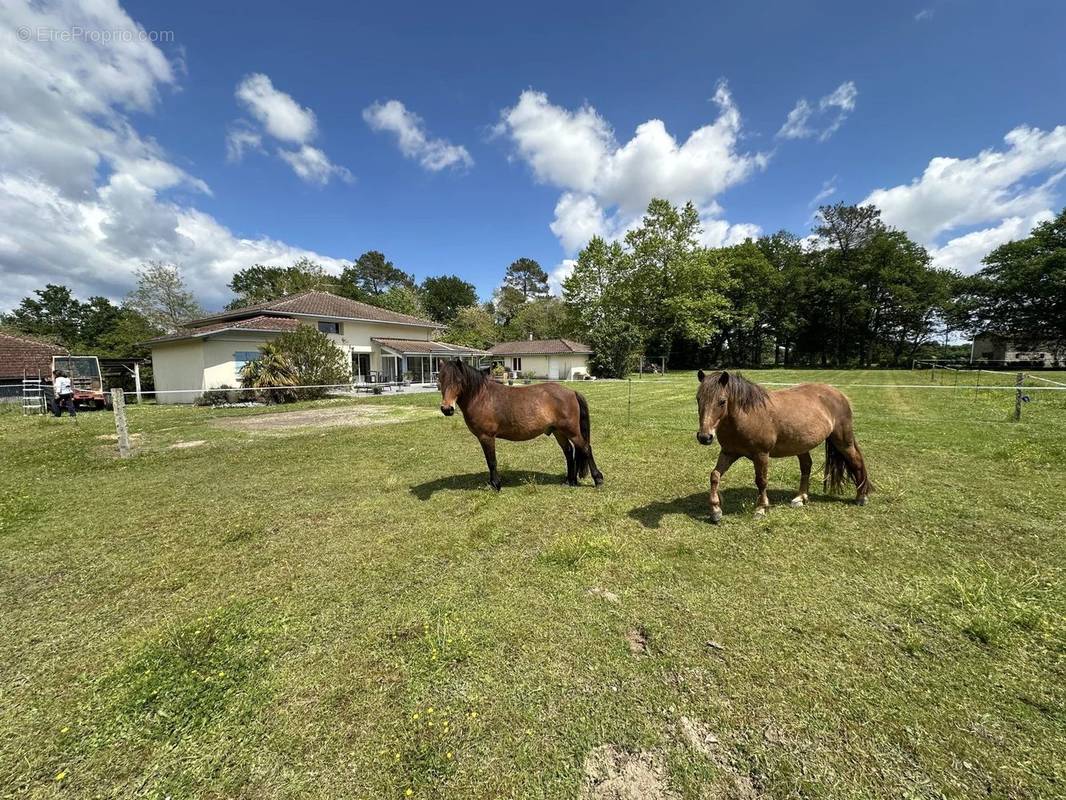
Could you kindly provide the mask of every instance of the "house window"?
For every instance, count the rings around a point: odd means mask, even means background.
[[[512,371],[516,373],[521,372],[522,368],[522,359],[519,357],[512,357],[511,362],[512,367]]]
[[[235,370],[239,377],[244,367],[248,362],[260,359],[262,354],[258,351],[240,351],[234,352],[233,357]]]
[[[328,334],[340,334],[341,330],[340,323],[334,322],[319,321],[317,324],[319,331]]]

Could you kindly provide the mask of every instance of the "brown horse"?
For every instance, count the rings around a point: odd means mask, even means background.
[[[846,473],[857,487],[856,503],[863,506],[873,488],[867,473],[862,453],[854,437],[852,411],[848,400],[838,389],[822,384],[806,384],[770,392],[738,375],[723,371],[707,375],[700,369],[697,397],[700,424],[697,439],[700,444],[709,445],[717,438],[722,449],[710,479],[709,502],[712,522],[720,522],[722,515],[718,487],[722,476],[738,458],[747,457],[755,464],[755,482],[759,492],[755,515],[764,515],[770,506],[767,494],[767,477],[770,458],[798,456],[801,470],[800,492],[791,502],[792,507],[802,507],[807,501],[812,459],[810,451],[824,440],[826,451],[824,487],[835,492],[843,488]]]
[[[581,394],[555,383],[549,383],[516,387],[503,386],[476,369],[457,359],[441,363],[438,382],[442,395],[441,411],[446,416],[453,416],[456,404],[461,409],[467,427],[481,443],[489,471],[489,483],[496,491],[501,489],[495,453],[495,438],[525,442],[541,435],[554,435],[566,458],[568,486],[577,486],[579,477],[591,475],[597,487],[603,484],[603,477],[594,460],[590,443],[590,425],[588,403]]]

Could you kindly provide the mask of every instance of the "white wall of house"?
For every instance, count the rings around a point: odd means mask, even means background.
[[[257,351],[265,343],[274,339],[277,334],[227,331],[196,339],[155,344],[152,350],[153,368],[157,390],[202,389],[241,385],[234,354]],[[344,353],[350,365],[352,353],[370,353],[372,370],[381,371],[381,348],[371,342],[372,337],[430,341],[437,329],[423,326],[352,321],[328,318],[298,317],[300,321],[318,329],[318,322],[336,322],[340,327],[340,333],[327,333],[328,338]],[[160,394],[157,398],[160,403],[191,403],[200,395],[200,390],[173,394]]]
[[[425,341],[432,340],[437,328],[387,323],[362,322],[329,318],[319,318],[301,317],[299,321],[306,322],[317,328],[319,322],[334,322],[340,325],[340,334],[327,333],[327,337],[350,357],[351,353],[371,353],[371,371],[381,371],[381,349],[372,343],[370,338],[386,338]]]
[[[492,360],[502,360],[505,368],[518,372],[533,372],[536,378],[546,378],[562,380],[569,380],[577,370],[588,372],[587,358],[585,354],[564,353],[547,355],[494,355]],[[521,365],[519,369],[515,370],[514,359],[521,359]]]
[[[152,365],[156,391],[165,392],[156,396],[157,401],[161,403],[191,403],[200,395],[199,391],[174,394],[169,393],[177,389],[204,388],[204,364],[202,339],[190,340],[155,344],[152,348]]]

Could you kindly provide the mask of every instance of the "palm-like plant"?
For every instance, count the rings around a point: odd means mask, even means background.
[[[264,395],[269,402],[289,402],[295,399],[295,391],[277,387],[298,386],[299,382],[297,372],[288,356],[277,347],[275,343],[267,343],[260,346],[261,356],[257,359],[247,362],[240,373],[242,387],[264,389]]]

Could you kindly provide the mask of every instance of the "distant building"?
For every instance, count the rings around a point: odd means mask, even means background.
[[[553,379],[572,379],[579,375],[588,374],[588,358],[593,352],[586,344],[565,339],[555,339],[537,340],[530,339],[498,343],[489,350],[492,362],[500,364],[514,374],[530,373],[535,377]]]
[[[1063,364],[1064,359],[1062,350],[1045,343],[1020,342],[999,336],[986,335],[977,337],[972,341],[971,362],[976,364],[985,363],[996,366],[1008,366],[1012,365],[1036,367],[1057,367]]]
[[[0,401],[13,401],[21,397],[23,381],[25,377],[50,381],[53,356],[69,354],[65,348],[51,343],[20,335],[0,333]]]
[[[458,358],[477,364],[484,351],[433,340],[441,326],[437,322],[387,310],[320,291],[311,291],[190,321],[186,329],[148,341],[151,348],[155,385],[160,403],[191,403],[206,389],[240,385],[240,371],[247,362],[261,357],[260,346],[303,324],[312,326],[329,337],[350,364],[353,384],[390,383],[409,379],[415,383],[434,383],[441,359]]]

